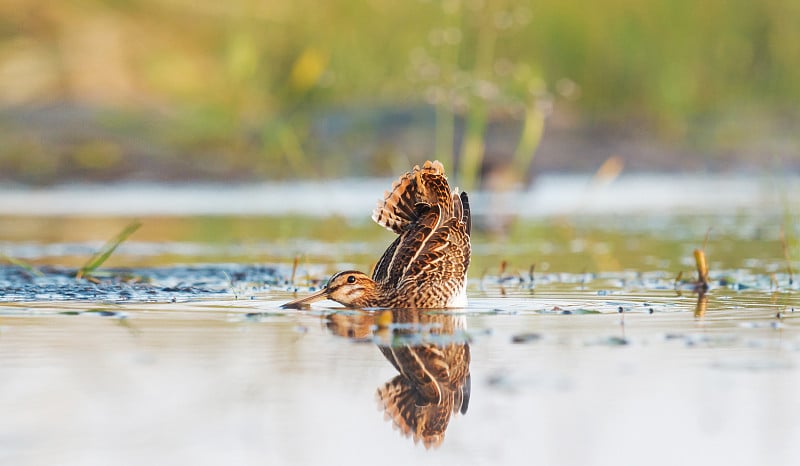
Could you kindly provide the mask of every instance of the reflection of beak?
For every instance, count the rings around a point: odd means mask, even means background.
[[[327,299],[327,288],[324,288],[312,294],[286,303],[281,306],[281,308],[286,309],[301,309],[314,302],[322,300]]]

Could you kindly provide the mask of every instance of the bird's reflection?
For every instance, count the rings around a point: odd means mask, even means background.
[[[328,316],[328,328],[336,334],[356,339],[373,339],[385,357],[400,373],[378,388],[376,397],[385,415],[404,435],[413,437],[415,442],[421,442],[427,447],[436,447],[441,444],[452,415],[465,414],[469,405],[471,384],[469,367],[470,351],[465,332],[466,328],[465,317],[448,313],[428,313],[415,310],[395,310],[377,314],[372,313],[334,314]]]

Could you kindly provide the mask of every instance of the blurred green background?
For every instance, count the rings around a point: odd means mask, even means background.
[[[796,132],[800,99],[800,2],[789,0],[600,0],[592,3],[572,0],[507,1],[465,0],[424,1],[354,0],[308,1],[74,0],[70,1],[0,0],[0,180],[34,184],[123,180],[187,181],[206,180],[246,181],[293,178],[391,175],[427,158],[438,157],[453,170],[465,188],[482,182],[520,182],[546,170],[594,171],[610,157],[627,170],[707,170],[798,169],[800,149]]]

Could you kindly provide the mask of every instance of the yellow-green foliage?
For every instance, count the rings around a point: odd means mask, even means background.
[[[582,116],[609,121],[641,116],[666,135],[684,139],[690,119],[797,109],[800,85],[800,2],[781,0],[602,0],[594,2],[575,0],[501,1],[477,0],[294,0],[290,1],[90,0],[63,2],[0,0],[0,106],[68,101],[111,107],[157,109],[176,122],[167,136],[179,144],[207,148],[219,145],[240,152],[282,153],[290,170],[304,170],[311,115],[318,110],[354,105],[400,105],[428,103],[437,106],[437,150],[443,158],[449,157],[453,114],[467,117],[467,156],[477,150],[487,118],[498,112],[529,121],[516,162],[523,164],[539,139],[542,99],[563,99]]]

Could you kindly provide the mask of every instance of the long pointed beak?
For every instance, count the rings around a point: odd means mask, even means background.
[[[314,302],[323,300],[327,298],[327,288],[324,288],[310,295],[288,302],[282,305],[281,308],[286,309],[301,309],[305,307]]]

